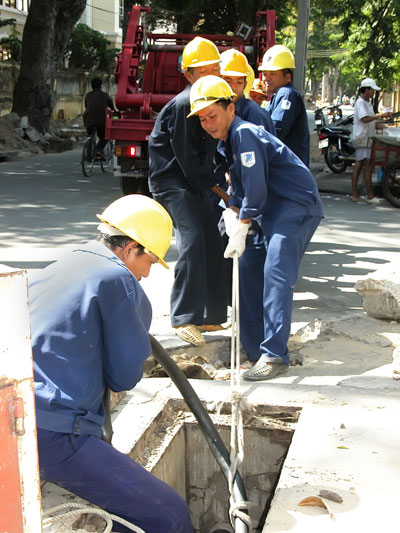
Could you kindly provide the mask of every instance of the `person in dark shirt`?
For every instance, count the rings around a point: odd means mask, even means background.
[[[182,339],[195,345],[202,345],[206,342],[201,331],[221,329],[221,324],[227,320],[227,288],[222,241],[211,203],[205,194],[210,189],[227,202],[229,195],[216,183],[213,173],[216,141],[202,129],[197,118],[187,122],[186,117],[190,110],[190,84],[183,91],[166,104],[158,116],[149,140],[149,188],[154,198],[164,206],[170,214],[174,224],[178,252],[179,256],[175,268],[175,277],[171,295],[171,323],[177,335]],[[220,55],[214,43],[201,37],[197,37],[186,45],[182,55],[182,68],[189,84],[206,75],[220,73]]]
[[[299,158],[281,141],[261,127],[242,120],[235,114],[234,93],[226,82],[215,76],[208,76],[198,80],[191,88],[191,116],[198,115],[203,128],[219,141],[217,148],[228,164],[233,197],[224,213],[229,241],[225,251],[225,257],[239,256],[240,296],[240,335],[242,344],[254,366],[243,374],[244,380],[255,381],[270,379],[287,369],[289,364],[288,340],[290,332],[293,291],[302,257],[323,215],[323,207],[315,180],[309,170]],[[246,239],[252,220],[257,217],[261,220],[263,254],[254,254],[254,247],[247,248]],[[253,283],[242,286],[243,276],[250,276]]]
[[[221,53],[221,76],[230,86],[232,90],[236,95],[234,100],[236,113],[241,119],[245,120],[257,125],[263,126],[266,130],[275,135],[275,128],[268,111],[262,108],[250,99],[246,97],[244,93],[246,86],[247,78],[250,74],[251,70],[250,66],[245,55],[236,49],[229,49]]]
[[[106,144],[105,133],[106,110],[109,108],[116,112],[118,112],[114,106],[113,102],[109,94],[101,90],[102,84],[102,80],[96,77],[91,80],[92,91],[85,95],[85,110],[83,115],[83,119],[88,135],[92,135],[95,130],[99,139],[97,146],[97,152],[100,157],[103,155],[103,150]]]
[[[295,67],[294,57],[292,53],[286,46],[276,45],[266,51],[263,57],[262,64],[259,68],[266,86],[268,94],[273,94],[267,107],[276,130],[276,136],[284,143],[309,167],[310,149],[310,138],[307,114],[303,98],[297,89],[292,85],[292,71]]]

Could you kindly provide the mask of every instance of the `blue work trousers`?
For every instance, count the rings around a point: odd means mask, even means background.
[[[109,444],[92,435],[75,435],[38,429],[38,445],[40,474],[42,478],[58,485],[105,510],[122,518],[141,528],[148,533],[193,533],[189,510],[184,500],[169,486],[151,474],[126,455],[119,452]],[[114,522],[113,531],[130,532],[128,528]]]
[[[309,243],[321,220],[320,216],[306,215],[300,207],[287,210],[279,216],[270,221],[266,215],[261,218],[262,237],[247,244],[244,252],[239,260],[240,302],[240,329],[241,341],[250,361],[256,362],[262,354],[267,356],[269,361],[289,364],[288,343],[290,332],[293,298],[293,289],[297,281],[300,262]]]
[[[175,188],[153,194],[154,199],[163,205],[171,216],[175,228],[176,242],[179,256],[175,268],[175,276],[171,294],[171,322],[172,326],[187,324],[201,325],[206,324],[219,324],[225,322],[227,318],[227,283],[225,273],[222,239],[218,229],[212,204],[202,193],[183,188]]]

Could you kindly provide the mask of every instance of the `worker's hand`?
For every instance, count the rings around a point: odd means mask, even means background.
[[[226,209],[223,213],[227,236],[229,236],[229,241],[224,253],[224,258],[233,258],[236,252],[239,258],[244,251],[246,242],[246,237],[251,223],[244,223],[239,220],[237,213],[232,209]]]

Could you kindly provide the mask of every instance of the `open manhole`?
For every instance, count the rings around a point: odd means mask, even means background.
[[[182,400],[169,400],[163,409],[137,441],[130,454],[132,458],[175,489],[187,502],[190,508],[195,533],[208,533],[219,530],[228,531],[230,529],[216,528],[216,524],[228,524],[229,498],[227,483],[209,447],[195,418]],[[250,512],[254,525],[261,531],[288,451],[301,408],[258,405],[253,409],[243,412],[244,422],[244,462],[240,470],[251,506]],[[218,413],[209,413],[225,444],[229,450],[230,432],[230,403],[218,408]]]

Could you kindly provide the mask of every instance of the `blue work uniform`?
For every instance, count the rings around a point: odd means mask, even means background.
[[[187,505],[170,487],[153,476],[127,456],[100,439],[105,413],[103,398],[106,385],[115,391],[130,390],[142,377],[142,364],[152,352],[148,334],[152,315],[151,304],[138,282],[120,259],[109,248],[97,241],[92,241],[66,254],[58,261],[29,276],[29,291],[40,473],[43,478],[57,484],[114,514],[120,516],[146,530],[159,533],[192,532]],[[125,527],[115,525],[114,531],[129,531]]]
[[[240,326],[241,341],[251,361],[257,361],[260,355],[265,355],[270,362],[290,363],[287,345],[290,332],[293,292],[301,259],[323,215],[322,203],[314,178],[308,169],[292,151],[278,139],[261,128],[236,117],[230,126],[226,142],[219,141],[218,149],[228,162],[234,203],[241,205],[239,218],[243,220],[256,217],[260,220],[263,237],[260,245],[246,248],[239,261],[240,287]]]
[[[179,255],[175,268],[175,275],[171,295],[171,319],[172,327],[187,324],[219,324],[227,320],[227,294],[224,274],[223,247],[212,205],[205,193],[216,184],[213,174],[213,163],[217,142],[201,128],[198,117],[186,118],[190,111],[190,85],[184,90],[170,101],[162,110],[158,116],[149,140],[149,188],[154,198],[166,208],[172,218],[175,230],[177,250]]]
[[[235,102],[235,109],[236,113],[241,119],[252,123],[256,125],[263,126],[265,129],[267,131],[274,135],[276,135],[275,127],[273,123],[268,110],[262,108],[252,100],[247,98],[243,95],[242,97]]]
[[[292,150],[302,161],[309,168],[310,150],[310,138],[307,114],[303,98],[297,89],[291,83],[280,88],[272,97],[269,103],[268,109],[276,130],[276,136]]]

